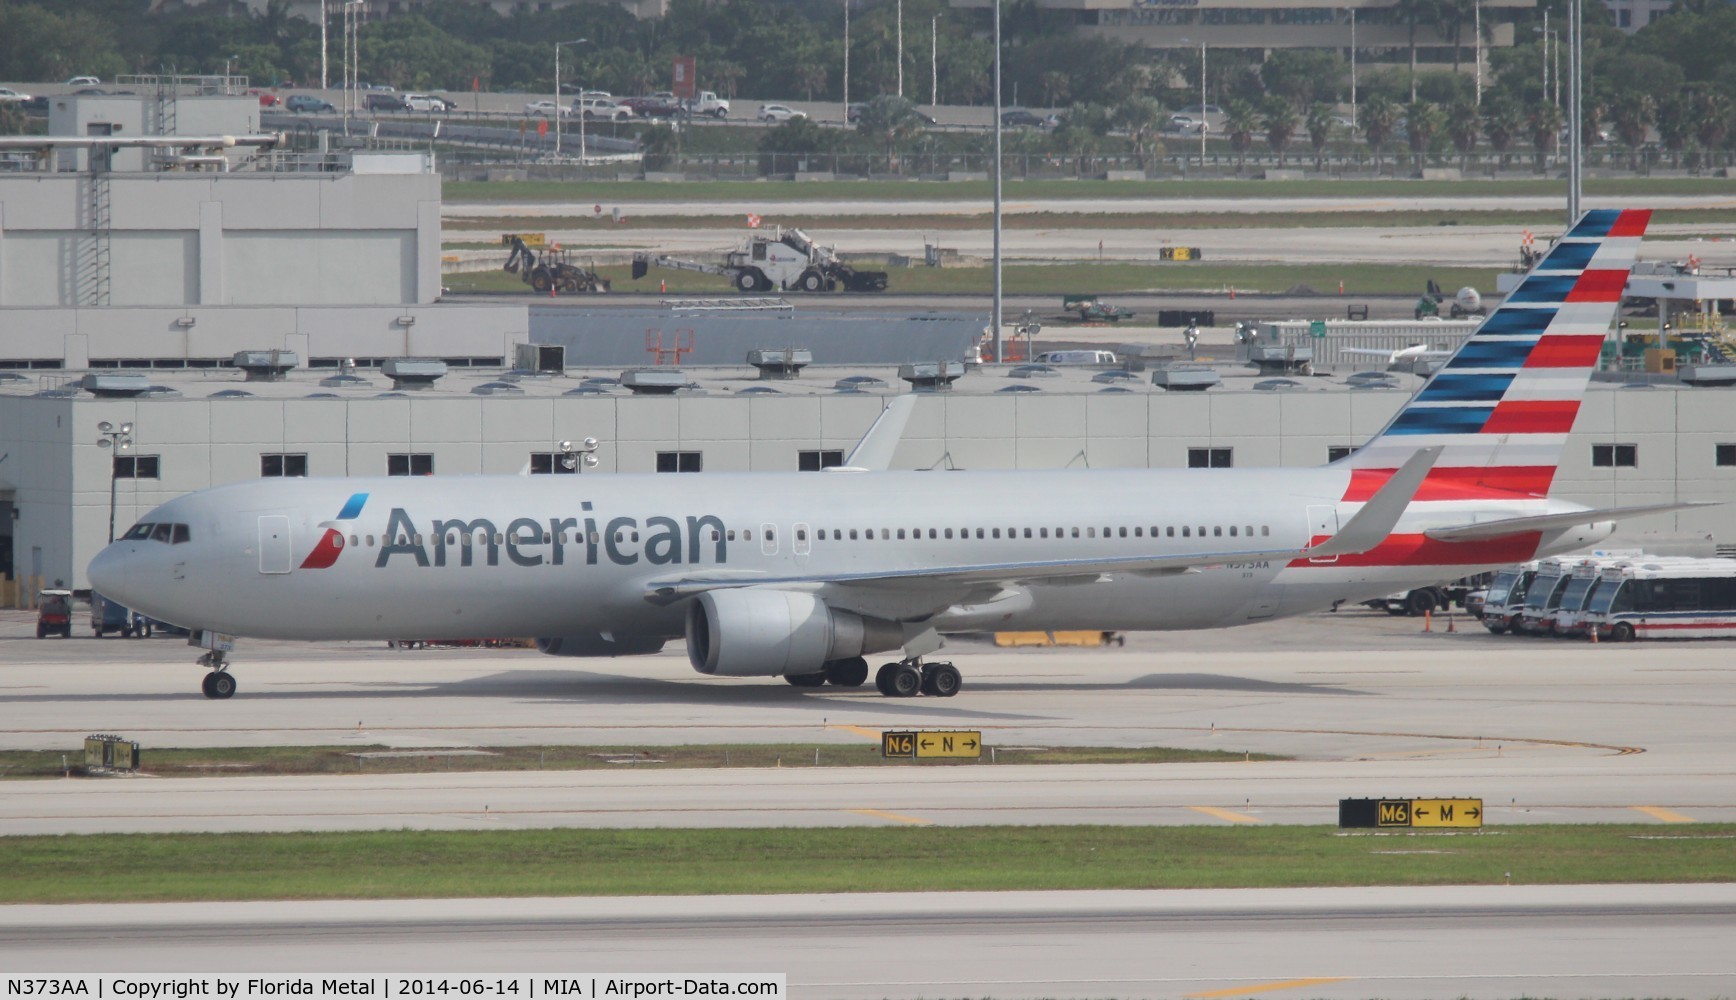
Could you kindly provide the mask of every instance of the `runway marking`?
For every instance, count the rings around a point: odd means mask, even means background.
[[[1186,994],[1190,1000],[1212,998],[1239,996],[1284,989],[1291,989],[1329,984],[1345,981],[1350,977],[1314,977],[1265,983]]]
[[[934,821],[876,809],[852,809],[847,811],[855,814],[913,825],[931,825]]]
[[[1210,806],[1188,806],[1188,809],[1232,823],[1261,823],[1260,819],[1248,815]]]
[[[1665,808],[1652,806],[1632,806],[1633,809],[1666,823],[1691,823],[1696,822],[1693,818]]]
[[[877,741],[881,739],[882,735],[881,731],[851,724],[830,724],[826,728],[843,730]]]

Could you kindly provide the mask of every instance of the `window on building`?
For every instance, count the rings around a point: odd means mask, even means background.
[[[1736,444],[1716,444],[1715,449],[1715,465],[1722,467],[1736,467]]]
[[[677,451],[673,452],[657,452],[656,471],[660,473],[696,473],[702,471],[702,453],[698,451]]]
[[[552,452],[533,452],[530,456],[530,474],[575,474],[579,472],[583,456],[575,453],[567,454]]]
[[[843,450],[803,450],[799,452],[798,465],[798,471],[819,471],[826,468],[837,467],[843,464]]]
[[[392,476],[423,476],[432,475],[434,471],[434,457],[432,453],[399,453],[388,455],[388,466],[387,475]]]
[[[286,453],[261,454],[261,477],[304,477],[308,475],[306,454]]]
[[[1228,468],[1232,466],[1232,448],[1189,448],[1188,453],[1188,468]]]
[[[1349,456],[1356,450],[1351,446],[1329,446],[1327,462],[1334,462]]]
[[[160,456],[139,456],[114,456],[113,461],[113,477],[119,479],[160,479]]]
[[[1605,468],[1614,467],[1637,467],[1637,444],[1593,444],[1592,449],[1592,466]]]

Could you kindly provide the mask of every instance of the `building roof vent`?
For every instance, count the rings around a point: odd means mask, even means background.
[[[473,387],[470,393],[481,396],[522,396],[526,393],[522,387],[507,381],[490,381]]]
[[[1179,363],[1152,371],[1152,383],[1168,391],[1203,391],[1220,382],[1220,376],[1216,369],[1208,365]]]
[[[15,385],[24,383],[28,381],[27,377],[16,372],[6,371],[0,371],[0,385]]]
[[[900,365],[899,373],[901,378],[910,383],[916,390],[939,391],[950,389],[952,383],[965,374],[965,366],[962,361],[952,360],[909,363]]]
[[[380,366],[382,373],[393,380],[393,390],[423,390],[432,388],[434,383],[448,373],[447,363],[438,359],[394,358],[384,360]]]
[[[100,398],[137,398],[153,388],[147,376],[140,374],[129,374],[92,372],[84,376],[79,383],[80,387]]]
[[[537,344],[525,343],[516,345],[514,349],[515,368],[550,375],[564,374],[565,369],[565,345]]]
[[[231,364],[245,373],[246,381],[275,382],[284,380],[288,372],[299,366],[299,358],[295,352],[282,350],[251,350],[235,352]]]
[[[803,368],[812,363],[813,359],[811,350],[806,348],[786,348],[771,350],[760,349],[747,352],[747,363],[759,369],[761,380],[785,380],[797,378]]]
[[[319,385],[328,388],[371,388],[373,382],[352,374],[340,373],[320,380]]]
[[[681,370],[669,368],[630,369],[622,373],[618,384],[637,394],[670,395],[691,385],[690,381]]]
[[[841,392],[859,392],[871,389],[883,389],[887,387],[885,380],[870,375],[853,375],[838,379],[834,384],[834,388]]]

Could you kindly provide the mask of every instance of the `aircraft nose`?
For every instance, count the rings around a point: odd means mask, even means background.
[[[129,559],[121,544],[111,543],[92,560],[87,569],[87,575],[93,589],[97,592],[129,606]]]

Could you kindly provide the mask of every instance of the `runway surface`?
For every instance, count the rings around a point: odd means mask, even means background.
[[[844,1000],[944,996],[1095,998],[1274,996],[1357,998],[1580,996],[1713,998],[1736,993],[1736,886],[1686,885],[906,894],[41,906],[0,908],[0,962],[12,971],[159,972],[187,971],[652,973],[783,972],[792,997]]]
[[[985,823],[1330,823],[1341,796],[1472,796],[1486,799],[1490,823],[1640,821],[1664,826],[1736,819],[1736,741],[1727,725],[1736,695],[1730,643],[1597,645],[1489,636],[1478,628],[1422,633],[1420,622],[1359,610],[1221,632],[1135,635],[1124,649],[1010,651],[961,642],[948,651],[967,679],[956,699],[885,699],[870,688],[802,690],[768,679],[720,680],[695,674],[679,654],[604,662],[544,657],[529,651],[391,651],[378,644],[248,644],[234,657],[241,694],[227,703],[201,697],[191,651],[175,639],[36,641],[10,622],[0,639],[0,747],[75,750],[87,732],[114,732],[142,742],[149,777],[15,783],[0,800],[0,830],[15,833],[181,830],[960,824]],[[600,772],[372,774],[360,755],[355,775],[312,777],[197,777],[150,770],[155,747],[294,744],[407,748],[598,744],[636,748],[695,742],[796,744],[801,754],[778,770],[660,771],[653,763]],[[981,729],[993,761],[966,766],[844,770],[813,767],[831,746],[872,743],[891,728]],[[1019,746],[1159,745],[1287,755],[1292,761],[1065,768],[1019,765]]]

